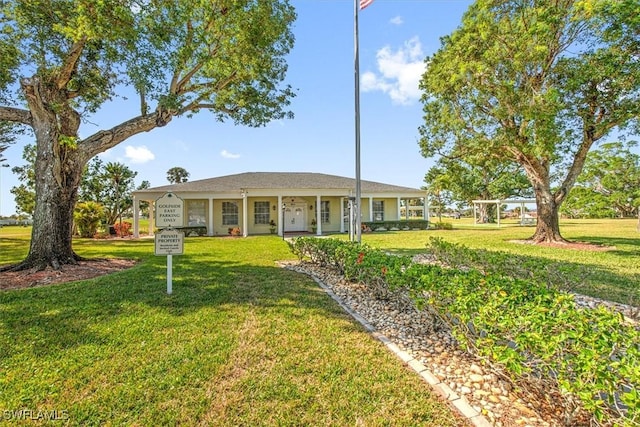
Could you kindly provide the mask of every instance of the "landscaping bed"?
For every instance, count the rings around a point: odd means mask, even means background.
[[[462,269],[438,265],[425,265],[412,262],[411,257],[393,256],[366,246],[326,239],[299,238],[291,246],[299,256],[321,266],[336,269],[345,279],[369,288],[375,294],[404,292],[413,302],[415,311],[431,313],[442,322],[442,330],[449,330],[458,349],[485,361],[491,372],[503,380],[507,379],[520,394],[534,396],[528,402],[536,404],[535,410],[543,410],[551,425],[610,425],[634,425],[639,409],[638,392],[640,380],[637,370],[640,361],[639,334],[634,325],[625,322],[621,316],[606,308],[584,309],[577,305],[572,295],[551,288],[532,279],[524,280],[493,272],[482,272],[466,266]],[[473,396],[478,393],[464,384],[459,386],[462,394]]]

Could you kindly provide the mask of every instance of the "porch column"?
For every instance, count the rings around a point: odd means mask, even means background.
[[[136,195],[133,195],[133,237],[135,238],[139,238],[139,200],[138,200]]]
[[[427,191],[426,196],[424,199],[423,208],[423,220],[430,221],[429,201],[429,195]]]
[[[248,217],[247,213],[248,205],[248,197],[246,192],[242,192],[242,229],[243,237],[247,237],[248,235]]]
[[[317,194],[316,199],[316,227],[317,225],[316,231],[316,235],[320,236],[321,235],[322,235],[321,212],[321,196]]]
[[[373,197],[369,197],[369,221],[372,222],[373,220]]]
[[[277,198],[278,209],[277,210],[278,214],[277,229],[277,234],[280,236],[284,235],[283,234],[283,223],[284,219],[282,214],[283,210],[283,208],[282,195],[278,195]]]
[[[477,224],[478,223],[477,218],[477,206],[475,202],[474,203],[473,211],[474,213],[474,224]]]
[[[399,197],[397,197],[397,220],[401,220],[401,198]],[[409,212],[408,211],[408,206],[406,206],[405,209],[405,214],[407,221]]]
[[[344,225],[344,209],[345,197],[341,197],[340,200],[340,233],[344,233],[345,232]],[[639,214],[639,225],[640,223],[640,212]]]
[[[155,200],[149,202],[149,211],[148,232],[149,236],[153,236],[154,235],[155,223]]]
[[[213,197],[209,198],[208,209],[209,214],[208,217],[208,231],[207,235],[209,236],[213,236],[214,234],[214,208]]]

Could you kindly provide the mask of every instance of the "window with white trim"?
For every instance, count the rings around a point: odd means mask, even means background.
[[[222,203],[222,225],[238,225],[238,206],[237,202],[231,202],[227,201]]]
[[[321,223],[324,224],[328,224],[330,221],[330,202],[328,201],[321,201]]]
[[[202,226],[206,225],[206,200],[186,200],[186,207],[188,219],[188,226]]]
[[[254,224],[269,224],[270,218],[270,205],[269,201],[255,201],[254,204]]]
[[[384,201],[373,201],[372,204],[373,221],[384,221]]]

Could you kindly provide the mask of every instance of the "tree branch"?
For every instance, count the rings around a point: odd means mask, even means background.
[[[4,107],[0,106],[0,120],[10,122],[15,122],[30,126],[34,125],[33,124],[33,119],[30,111],[11,107]]]
[[[84,139],[78,146],[79,150],[82,150],[84,156],[88,159],[117,145],[132,136],[144,132],[148,132],[159,126],[159,121],[166,124],[172,119],[173,115],[166,113],[154,112],[152,113],[135,117],[116,126],[110,129],[100,131]],[[160,113],[163,117],[158,117]]]
[[[86,36],[75,42],[68,53],[56,80],[56,85],[58,90],[65,88],[71,78],[77,67],[78,61],[81,55],[87,40]]]
[[[189,88],[180,89],[190,81],[190,80],[202,67],[203,63],[198,63],[183,77],[176,84],[175,88],[176,94],[185,93],[185,92],[189,92]]]
[[[568,189],[571,189],[575,183],[582,170],[587,157],[587,155],[596,139],[589,138],[585,138],[581,144],[575,155],[572,163],[562,184],[553,196],[556,201],[556,204],[561,204],[568,194]]]

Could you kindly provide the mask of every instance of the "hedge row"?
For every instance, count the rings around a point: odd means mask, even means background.
[[[385,286],[391,291],[404,290],[418,308],[431,310],[450,327],[458,342],[469,351],[491,361],[496,366],[508,373],[515,382],[524,383],[536,382],[543,387],[550,387],[561,392],[566,419],[569,425],[579,406],[589,411],[597,423],[606,419],[625,426],[639,425],[640,418],[640,331],[625,322],[621,315],[605,308],[581,309],[576,305],[572,296],[538,282],[510,277],[497,271],[483,272],[473,269],[464,270],[414,263],[410,257],[390,255],[365,245],[337,240],[300,237],[291,244],[293,252],[301,259],[305,258],[319,264],[338,268],[346,278],[374,286]]]
[[[418,229],[425,230],[429,228],[429,220],[419,220],[404,220],[382,221],[363,221],[362,223],[363,227],[368,227],[371,231],[384,230],[401,230]]]

